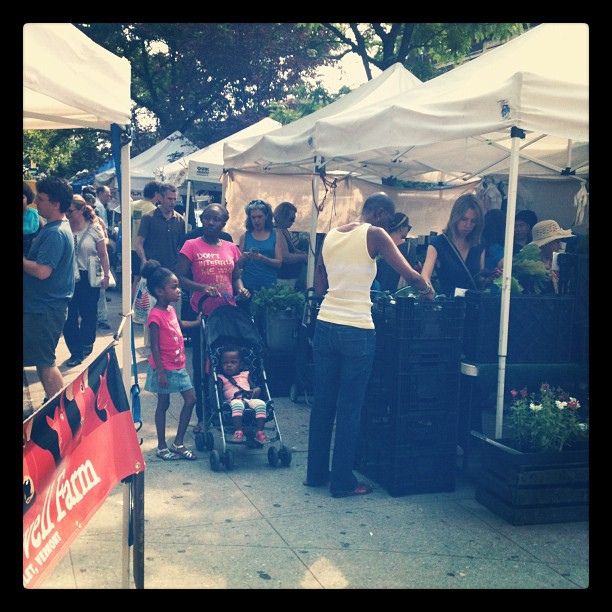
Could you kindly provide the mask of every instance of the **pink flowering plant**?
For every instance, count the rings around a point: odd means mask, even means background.
[[[519,391],[513,389],[509,392],[514,401],[509,414],[508,423],[511,429],[511,436],[518,449],[525,452],[560,451],[572,445],[576,440],[588,440],[588,422],[580,420],[579,415],[581,404],[576,398],[572,397],[560,388],[553,388],[545,383],[540,386],[539,393],[529,393],[526,387]]]

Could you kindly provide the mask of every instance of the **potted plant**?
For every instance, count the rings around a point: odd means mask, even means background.
[[[508,414],[509,438],[496,440],[474,433],[483,443],[482,467],[478,476],[476,500],[514,525],[586,520],[588,516],[589,467],[588,462],[588,422],[581,417],[581,403],[559,388],[554,389],[547,384],[542,384],[538,393],[529,393],[527,389],[510,391],[514,401]]]
[[[253,314],[264,334],[268,349],[273,352],[291,352],[296,348],[297,328],[304,307],[305,299],[303,294],[286,285],[277,284],[270,287],[263,288],[256,292],[253,298]]]

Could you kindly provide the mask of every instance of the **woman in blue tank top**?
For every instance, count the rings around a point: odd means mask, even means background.
[[[263,287],[268,287],[276,284],[278,271],[282,264],[283,254],[288,251],[285,239],[282,234],[276,231],[272,226],[273,214],[271,206],[262,200],[253,200],[245,206],[246,220],[246,231],[239,240],[239,247],[243,255],[241,259],[243,267],[242,279],[245,287],[252,292],[256,291]]]

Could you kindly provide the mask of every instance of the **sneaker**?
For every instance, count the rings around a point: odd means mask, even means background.
[[[111,326],[106,322],[98,322],[97,325],[98,329],[109,330],[111,329]]]
[[[267,437],[264,431],[258,430],[255,435],[255,440],[258,442],[263,444],[263,443],[267,442]]]
[[[233,441],[236,442],[243,442],[245,437],[243,431],[241,430],[236,430],[233,435]]]

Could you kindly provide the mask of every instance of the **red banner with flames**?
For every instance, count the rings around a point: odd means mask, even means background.
[[[23,424],[23,585],[29,588],[39,586],[69,549],[70,545],[102,504],[110,492],[121,479],[144,470],[145,464],[137,438],[115,351],[112,346],[103,353],[53,400]]]

